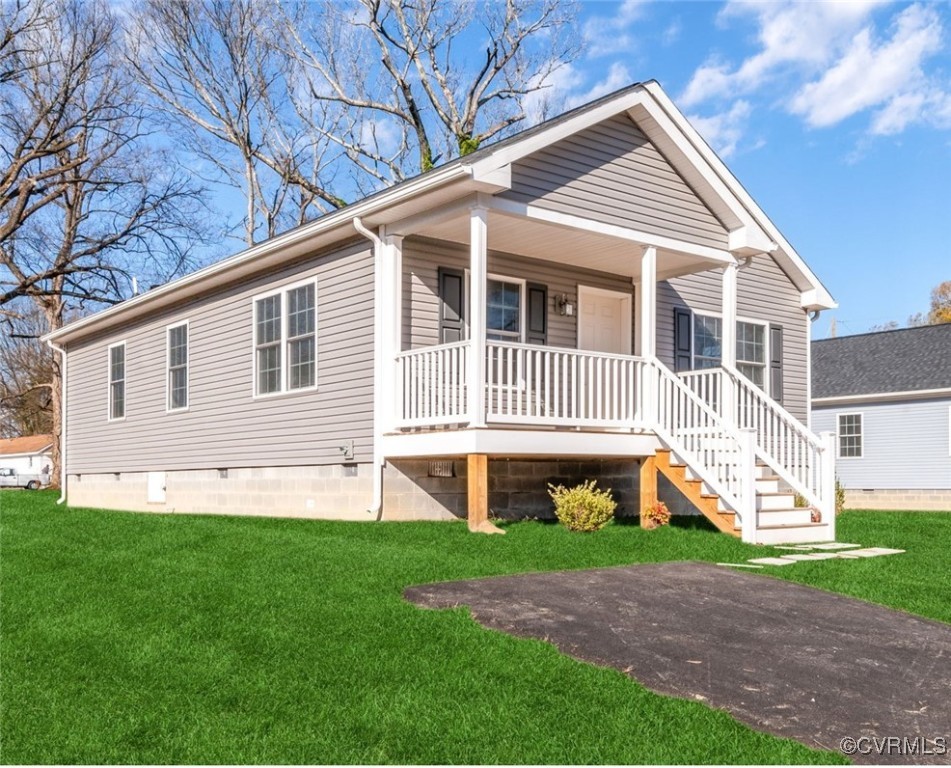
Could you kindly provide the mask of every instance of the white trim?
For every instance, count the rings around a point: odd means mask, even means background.
[[[836,414],[835,426],[836,454],[837,459],[844,460],[859,460],[864,458],[864,444],[865,440],[864,419],[864,413],[855,411],[849,411]],[[859,454],[856,456],[842,456],[842,449],[841,418],[845,416],[859,416],[859,430],[858,434],[859,440]]]
[[[949,431],[948,435],[949,439],[949,456],[951,456],[951,406],[949,406]]]
[[[107,349],[107,422],[120,422],[126,419],[128,408],[128,382],[129,376],[128,363],[127,344],[126,339],[109,345]],[[114,382],[112,380],[112,349],[123,346],[123,376],[122,380],[123,402],[123,416],[112,418],[112,386]]]
[[[486,310],[485,314],[486,328],[485,330],[487,342],[489,333],[501,333],[500,331],[488,328],[488,281],[494,281],[512,284],[517,284],[519,287],[519,334],[518,339],[513,339],[509,336],[505,336],[501,339],[492,339],[495,341],[515,341],[518,343],[525,343],[526,337],[526,279],[495,273],[486,273]]]
[[[187,412],[190,408],[191,403],[190,390],[191,354],[190,321],[186,319],[166,326],[165,373],[166,390],[165,395],[165,413],[178,413]],[[170,376],[171,372],[170,359],[170,335],[172,330],[184,325],[186,329],[186,363],[185,367],[186,375],[186,406],[171,408],[170,391]]]
[[[729,251],[696,244],[670,237],[658,235],[568,214],[529,204],[502,198],[492,198],[487,202],[490,209],[502,214],[532,219],[572,229],[593,232],[645,246],[650,246],[666,251],[692,256],[720,264],[735,262]]]
[[[8,453],[0,453],[0,461],[4,461],[9,459],[30,458],[38,457],[43,455],[49,451],[53,447],[53,443],[51,443],[34,452]]]
[[[655,434],[639,434],[623,431],[563,431],[559,430],[496,428],[489,427],[477,429],[445,429],[383,436],[383,453],[387,459],[438,456],[460,456],[476,452],[505,457],[525,456],[548,457],[598,456],[630,459],[640,456],[653,455],[662,445]]]
[[[578,306],[576,322],[576,348],[582,351],[581,342],[582,308],[584,304],[584,294],[595,295],[622,300],[622,327],[621,331],[624,349],[615,354],[632,355],[633,332],[632,323],[632,295],[621,291],[599,288],[581,284],[577,284],[577,300]]]
[[[252,399],[263,399],[312,392],[318,390],[318,362],[319,358],[318,341],[318,281],[316,275],[257,294],[251,298],[252,387]],[[287,353],[288,336],[287,331],[287,295],[290,291],[313,284],[314,290],[314,384],[307,387],[291,389],[287,386],[290,370]],[[279,391],[258,394],[257,387],[258,379],[256,325],[256,302],[276,295],[281,296],[280,381],[281,387]]]
[[[901,400],[934,399],[939,399],[945,396],[951,397],[951,388],[936,388],[938,389],[915,390],[896,392],[873,393],[856,395],[819,397],[811,399],[814,406],[830,406],[853,403],[868,403],[885,402]]]

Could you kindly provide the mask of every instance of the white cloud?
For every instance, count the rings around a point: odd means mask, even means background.
[[[753,15],[759,27],[757,36],[761,49],[735,69],[715,59],[699,67],[679,100],[686,107],[723,96],[756,91],[786,66],[819,68],[826,64],[863,24],[881,1],[829,3],[806,3],[790,2],[764,3],[733,0],[720,14],[724,22],[732,17]]]
[[[878,30],[874,13],[882,3],[877,0],[862,2],[799,3],[795,2],[763,3],[752,0],[733,0],[722,11],[718,20],[725,25],[738,17],[752,17],[757,25],[758,50],[737,65],[713,56],[696,70],[678,102],[689,109],[705,103],[762,95],[802,118],[811,127],[828,127],[859,113],[870,113],[869,133],[873,135],[897,134],[916,122],[945,127],[951,125],[951,92],[946,83],[939,83],[924,70],[929,58],[942,51],[944,31],[935,6],[920,4],[903,6],[891,14],[885,34]],[[732,110],[706,119],[721,127],[729,125]]]
[[[592,16],[585,22],[582,33],[586,44],[588,58],[594,58],[631,51],[635,44],[635,39],[630,29],[641,17],[646,0],[623,0],[613,16]]]
[[[571,93],[584,85],[585,77],[573,64],[565,64],[556,68],[541,81],[541,88],[531,92],[522,100],[528,124],[536,124],[563,111]]]
[[[750,103],[744,100],[737,100],[728,111],[706,117],[691,115],[688,119],[706,141],[721,157],[726,158],[735,153],[739,141],[743,134],[752,109]]]
[[[663,45],[668,46],[674,44],[679,39],[683,29],[682,24],[679,18],[677,18],[666,27],[661,38]]]
[[[933,9],[911,5],[898,15],[893,24],[894,34],[889,41],[876,45],[870,28],[863,29],[855,36],[841,58],[818,79],[803,86],[792,100],[791,111],[804,116],[810,127],[826,127],[871,107],[887,105],[875,120],[888,128],[879,132],[894,132],[901,119],[895,112],[899,107],[888,109],[891,102],[920,109],[925,96],[918,93],[926,81],[921,66],[925,58],[941,49],[942,32],[939,18]],[[913,121],[905,120],[901,128]]]

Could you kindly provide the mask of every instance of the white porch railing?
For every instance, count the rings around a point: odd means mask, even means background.
[[[398,399],[402,411],[398,416],[398,426],[410,427],[459,424],[468,420],[467,377],[468,340],[403,352],[396,356]]]
[[[571,426],[630,427],[637,425],[641,413],[639,400],[643,361],[634,357],[490,340],[486,346],[486,415],[489,422]]]
[[[723,417],[734,421],[739,429],[751,429],[756,437],[756,455],[794,490],[825,515],[834,515],[834,462],[831,448],[739,371],[728,367],[679,374],[692,391],[707,402]]]
[[[658,390],[657,432],[670,448],[689,464],[691,469],[736,513],[745,540],[752,541],[755,504],[755,489],[753,457],[744,435],[726,423],[711,406],[695,393],[691,385],[703,387],[711,383],[708,378],[698,376],[688,384],[684,377],[676,375],[656,359],[651,366],[656,372]]]

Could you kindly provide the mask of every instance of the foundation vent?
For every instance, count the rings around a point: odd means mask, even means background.
[[[433,461],[429,462],[429,468],[428,475],[431,477],[438,477],[449,478],[454,477],[454,463],[450,460],[444,461]]]

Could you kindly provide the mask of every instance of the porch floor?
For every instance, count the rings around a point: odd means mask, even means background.
[[[838,751],[843,737],[944,737],[951,718],[951,668],[934,660],[951,657],[951,626],[805,586],[706,564],[677,562],[592,570],[533,574],[411,587],[403,593],[411,601],[431,609],[468,605],[475,619],[489,628],[552,642],[566,654],[624,671],[654,691],[723,708],[752,727],[816,747]],[[945,764],[947,755],[872,753],[849,755],[858,763]]]

